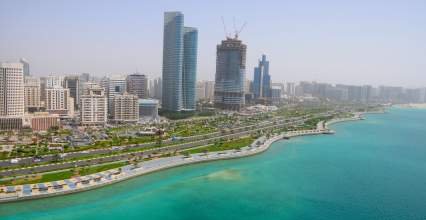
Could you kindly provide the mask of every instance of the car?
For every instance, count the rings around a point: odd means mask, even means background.
[[[15,164],[19,163],[20,159],[18,158],[13,158],[15,159],[12,159],[11,158],[10,163]]]

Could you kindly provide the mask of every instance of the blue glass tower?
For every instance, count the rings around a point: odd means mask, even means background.
[[[183,59],[183,49],[184,42],[183,38],[184,34],[184,15],[180,12],[165,12],[164,17],[164,25],[163,48],[163,64],[162,77],[163,81],[162,92],[162,109],[169,111],[180,111],[182,108],[182,81]]]
[[[183,75],[182,80],[183,102],[183,109],[188,111],[192,111],[196,109],[196,96],[195,92],[196,88],[196,79],[197,57],[198,29],[191,27],[184,27],[184,50],[183,69],[182,71]]]
[[[255,67],[254,70],[253,91],[255,99],[256,98],[269,98],[272,96],[271,91],[271,78],[269,74],[269,61],[266,60],[266,55],[262,55],[262,59],[258,61],[260,62],[259,63],[258,67]]]

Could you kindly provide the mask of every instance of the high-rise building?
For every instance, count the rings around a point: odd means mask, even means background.
[[[262,55],[262,59],[260,60],[259,61],[258,67],[255,67],[254,70],[253,91],[255,99],[256,98],[270,98],[271,96],[271,78],[269,74],[269,61],[266,60],[266,55]]]
[[[62,76],[55,76],[51,75],[46,78],[46,88],[50,88],[59,86],[61,87],[65,87],[64,82],[64,77]]]
[[[40,101],[41,107],[46,107],[46,94],[47,82],[47,78],[45,77],[40,77]]]
[[[243,42],[236,37],[234,38],[228,38],[222,41],[220,45],[217,45],[216,71],[215,82],[214,102],[216,107],[229,110],[240,110],[245,104],[244,90],[246,62],[246,45],[242,43]]]
[[[21,64],[22,62],[23,66],[23,72],[24,76],[29,76],[30,74],[29,62],[24,58],[21,58],[20,61]]]
[[[55,86],[46,89],[46,111],[52,114],[59,114],[61,118],[62,117],[72,117],[74,114],[74,99],[70,97],[70,94],[69,89],[64,88],[59,86]]]
[[[23,63],[0,63],[0,116],[20,116],[24,115],[25,104],[24,91]]]
[[[35,77],[25,76],[24,79],[24,88],[25,106],[25,110],[28,112],[33,112],[38,110],[41,106],[40,98],[41,96],[40,91],[40,79]]]
[[[295,83],[291,82],[287,82],[286,85],[286,91],[287,95],[292,96],[294,96],[296,93],[295,88],[296,90],[296,86]]]
[[[120,95],[115,95],[114,100],[114,113],[113,117],[115,122],[120,123],[122,123],[137,122],[139,118],[139,111],[138,96],[125,92],[124,94]]]
[[[183,109],[189,111],[196,110],[196,94],[195,90],[196,84],[197,55],[198,33],[198,29],[191,27],[184,27],[184,47],[183,68],[182,72],[183,74],[182,81],[182,85]]]
[[[204,82],[197,82],[196,91],[196,99],[197,101],[206,99],[206,88],[205,90],[206,83]]]
[[[164,17],[163,59],[162,88],[162,109],[169,111],[195,110],[195,97],[196,75],[197,54],[198,32],[196,28],[188,27],[184,27],[184,15],[180,12],[165,12]]]
[[[91,83],[89,82],[84,84],[84,91],[80,99],[80,124],[88,126],[105,125],[107,122],[107,98],[105,94],[105,89],[96,83]]]
[[[215,100],[214,99],[214,92],[215,82],[213,81],[206,81],[205,84],[205,88],[206,92],[205,93],[206,99],[207,99],[211,101]]]
[[[150,84],[149,97],[159,100],[161,100],[162,94],[162,81],[161,77],[157,78],[156,78],[150,81]]]
[[[70,95],[75,101],[74,106],[75,109],[79,109],[79,101],[78,101],[80,97],[80,88],[79,76],[67,76],[64,78],[64,82],[65,88],[69,89]]]
[[[164,27],[163,50],[163,66],[162,77],[163,83],[162,90],[162,109],[170,111],[180,111],[182,108],[182,77],[183,63],[184,27],[184,15],[180,12],[165,12],[164,17]]]
[[[148,89],[147,91],[148,84],[148,80],[146,76],[142,74],[137,73],[129,75],[128,75],[126,79],[127,83],[127,93],[135,95],[142,99],[147,98],[148,96]]]
[[[114,111],[113,113],[114,107],[114,97],[117,95],[122,95],[125,91],[126,93],[126,87],[127,83],[126,82],[126,78],[121,76],[115,76],[108,78],[104,78],[101,83],[104,88],[105,88],[106,94],[108,98],[108,115],[111,117],[115,116],[114,115]]]

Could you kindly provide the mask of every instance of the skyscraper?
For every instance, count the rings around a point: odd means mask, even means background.
[[[239,110],[245,105],[244,89],[245,79],[246,57],[246,45],[242,43],[243,42],[236,37],[234,38],[228,38],[222,41],[220,45],[217,45],[216,71],[215,80],[214,102],[216,107],[231,110]]]
[[[126,78],[121,76],[115,76],[108,78],[104,78],[101,83],[102,83],[103,88],[104,87],[107,94],[106,94],[108,98],[108,115],[112,117],[114,114],[113,109],[114,111],[114,97],[117,95],[122,95],[126,90]]]
[[[23,63],[0,63],[0,116],[24,116],[24,86],[23,67]]]
[[[95,83],[88,82],[84,84],[84,91],[81,97],[80,102],[81,111],[80,109],[80,121],[82,125],[105,125],[107,121],[107,98],[105,95],[105,89]]]
[[[262,59],[260,60],[259,61],[258,67],[255,67],[254,70],[253,91],[255,99],[256,98],[270,98],[272,94],[271,93],[271,78],[269,74],[269,61],[266,60],[266,55],[262,55]]]
[[[165,12],[164,17],[164,25],[163,48],[163,64],[162,77],[163,83],[162,90],[162,109],[169,111],[180,111],[182,108],[182,77],[183,63],[184,25],[184,15],[180,12]]]
[[[124,94],[120,95],[116,95],[114,98],[114,113],[113,118],[116,123],[128,123],[137,122],[139,118],[139,113],[138,96],[125,92]]]
[[[127,83],[127,92],[130,94],[138,96],[138,98],[139,98],[143,99],[148,97],[148,89],[147,91],[148,80],[146,76],[142,74],[136,73],[134,74],[128,75],[126,79]]]
[[[20,63],[24,64],[23,65],[23,72],[24,76],[29,76],[30,74],[29,64],[28,62],[25,58],[21,58],[20,61]]]
[[[59,114],[61,118],[62,117],[72,117],[74,114],[74,99],[70,97],[70,93],[69,89],[64,88],[60,86],[55,86],[46,89],[46,111],[52,114]]]
[[[79,109],[80,87],[79,76],[75,75],[77,76],[66,76],[64,79],[65,88],[68,88],[70,93],[70,97],[71,97],[75,100],[74,107],[75,109]]]
[[[183,74],[182,81],[183,103],[183,109],[188,110],[195,110],[196,106],[196,93],[195,95],[196,82],[197,55],[198,31],[196,28],[190,27],[184,27],[184,51]]]
[[[184,27],[184,15],[180,12],[165,12],[164,16],[163,61],[163,70],[162,101],[162,109],[169,111],[195,110],[195,97],[196,75],[197,53],[198,32],[196,28],[188,27]]]
[[[25,106],[25,110],[29,112],[33,112],[38,110],[41,106],[40,97],[41,97],[40,90],[40,80],[41,79],[28,76],[24,77],[24,88]]]

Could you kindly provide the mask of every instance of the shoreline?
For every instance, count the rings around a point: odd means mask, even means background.
[[[347,118],[333,119],[327,122],[320,122],[324,126],[319,129],[284,132],[273,136],[268,139],[264,136],[257,139],[250,145],[237,150],[229,150],[216,152],[192,154],[189,156],[177,156],[162,158],[141,162],[136,165],[128,165],[121,168],[105,171],[91,175],[73,178],[65,180],[54,181],[47,183],[29,184],[14,186],[9,186],[3,187],[3,192],[0,192],[0,203],[6,203],[45,198],[49,197],[67,195],[91,190],[116,183],[128,180],[132,178],[163,170],[186,165],[223,160],[235,159],[257,155],[269,149],[272,144],[280,140],[301,136],[325,134],[332,134],[335,132],[327,127],[333,124],[351,121],[362,120],[363,113],[358,113],[353,117]],[[384,113],[382,112],[371,112],[374,113]]]

